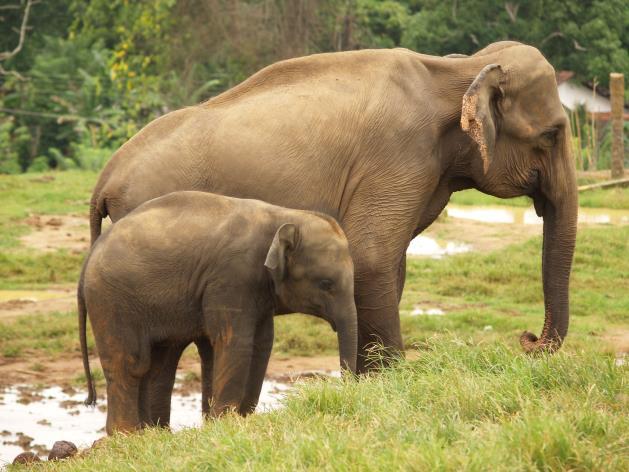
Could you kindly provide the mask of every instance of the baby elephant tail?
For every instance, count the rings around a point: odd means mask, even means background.
[[[84,278],[85,268],[87,265],[87,260],[83,267],[80,278],[77,291],[78,313],[79,329],[81,350],[88,391],[88,396],[84,403],[88,406],[94,406],[96,402],[96,391],[89,363],[89,358],[87,346],[86,323],[87,325],[87,309],[84,294]]]

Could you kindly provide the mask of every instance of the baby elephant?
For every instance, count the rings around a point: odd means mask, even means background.
[[[151,422],[149,394],[151,379],[160,368],[159,353],[170,344],[185,344],[198,339],[206,339],[212,350],[212,415],[218,415],[228,409],[234,409],[242,414],[252,411],[257,403],[273,342],[273,315],[300,312],[316,315],[328,321],[337,332],[342,367],[354,371],[356,362],[357,326],[353,287],[353,265],[344,233],[333,218],[313,212],[286,209],[255,200],[246,200],[193,191],[172,193],[145,203],[119,221],[97,241],[84,265],[78,288],[79,318],[82,351],[89,391],[88,402],[94,402],[95,394],[87,356],[85,326],[88,312],[107,385],[107,432],[133,430]]]

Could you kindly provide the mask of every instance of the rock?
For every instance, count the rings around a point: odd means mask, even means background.
[[[18,454],[14,459],[12,464],[14,465],[21,464],[30,464],[35,462],[39,462],[42,460],[35,453],[31,452],[25,452]]]
[[[94,449],[101,447],[105,445],[108,438],[108,436],[104,436],[94,441],[91,447]]]
[[[63,222],[61,219],[57,217],[52,217],[54,218],[50,218],[46,223],[46,225],[54,227],[58,227],[62,226]]]
[[[48,456],[48,460],[59,460],[68,458],[73,456],[77,454],[78,450],[74,443],[67,441],[56,441],[53,446]]]

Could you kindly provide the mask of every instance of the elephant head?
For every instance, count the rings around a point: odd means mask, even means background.
[[[278,302],[288,312],[300,312],[315,315],[328,321],[337,333],[338,337],[341,367],[355,373],[357,350],[357,313],[354,300],[354,270],[347,240],[343,232],[334,219],[325,215],[313,215],[302,224],[290,223],[283,224],[276,232],[268,252],[265,265],[271,277]]]
[[[545,321],[540,338],[529,332],[524,332],[519,340],[526,351],[555,350],[560,347],[568,329],[569,319],[569,279],[575,244],[578,206],[574,159],[571,150],[569,121],[559,99],[554,70],[537,49],[514,42],[495,43],[466,59],[454,59],[467,67],[476,65],[477,72],[462,99],[460,126],[471,139],[474,157],[469,164],[476,187],[486,193],[503,198],[525,195],[532,197],[537,214],[544,219],[543,234],[542,274],[545,305]]]

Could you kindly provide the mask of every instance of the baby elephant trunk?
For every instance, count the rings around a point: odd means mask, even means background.
[[[357,320],[357,313],[355,305],[352,299],[351,303],[346,303],[343,307],[336,311],[334,318],[336,326],[339,346],[340,360],[341,368],[356,374],[357,343],[358,345]]]

